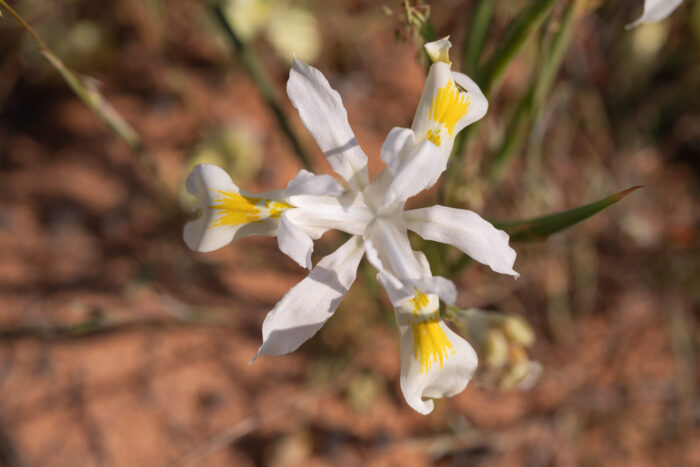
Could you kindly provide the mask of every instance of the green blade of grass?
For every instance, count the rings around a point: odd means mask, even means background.
[[[486,171],[489,178],[495,183],[499,181],[502,174],[518,153],[528,142],[530,130],[538,118],[546,102],[549,92],[561,66],[564,54],[570,42],[576,10],[580,4],[580,0],[570,0],[559,21],[559,28],[548,47],[544,43],[544,37],[540,44],[539,60],[526,93],[521,98],[507,128],[507,136],[499,148],[495,153]]]
[[[504,35],[503,41],[484,65],[479,76],[479,83],[484,93],[488,96],[490,90],[496,82],[500,78],[516,55],[520,52],[529,39],[535,32],[550,12],[557,0],[537,0],[522,10],[518,17],[511,23]]]
[[[36,42],[42,55],[59,74],[63,80],[91,111],[106,124],[110,131],[127,144],[133,151],[139,164],[150,173],[158,198],[158,202],[169,210],[178,208],[172,201],[172,196],[153,159],[138,134],[99,91],[96,80],[85,77],[81,77],[66,66],[61,60],[38,35],[30,25],[4,0],[0,0],[0,11],[4,8]]]
[[[60,75],[78,97],[96,114],[106,123],[113,132],[138,152],[143,148],[136,133],[116,111],[110,106],[94,85],[87,86],[73,71],[66,67],[63,63],[51,50],[36,33],[30,25],[10,6],[4,0],[0,0],[0,6],[6,9],[32,37],[36,41],[43,56]],[[0,8],[0,18],[3,12]]]
[[[571,0],[566,7],[561,17],[559,25],[559,29],[552,40],[551,44],[547,53],[547,58],[545,63],[541,70],[538,81],[535,99],[537,103],[542,104],[550,90],[562,64],[563,57],[571,41],[573,30],[574,19],[577,17],[578,10],[582,8],[582,0]]]
[[[469,32],[465,39],[463,50],[462,63],[462,71],[469,75],[473,75],[478,68],[482,55],[483,50],[490,27],[496,2],[492,0],[481,0],[475,9],[472,22],[469,28]]]
[[[592,203],[562,212],[522,221],[498,221],[492,222],[494,226],[507,232],[510,236],[510,241],[538,241],[546,239],[547,237],[570,227],[600,212],[610,206],[616,203],[629,194],[642,187],[640,186],[635,186]]]

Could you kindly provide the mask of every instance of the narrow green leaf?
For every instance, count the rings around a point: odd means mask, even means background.
[[[523,94],[514,111],[510,121],[507,127],[506,134],[501,145],[492,158],[488,167],[488,176],[492,181],[494,185],[498,182],[503,171],[508,164],[512,161],[514,157],[527,141],[532,121],[533,105],[535,86],[535,77],[533,77],[527,91]]]
[[[640,186],[635,186],[592,203],[566,211],[529,220],[519,221],[514,221],[492,222],[497,228],[505,230],[510,236],[510,241],[538,241],[546,239],[550,235],[556,233],[572,226],[594,215],[608,207],[616,203],[632,192],[642,187]]]
[[[105,122],[114,133],[138,152],[142,150],[142,145],[138,135],[107,101],[99,92],[94,82],[83,81],[58,58],[22,17],[3,0],[0,0],[0,6],[5,8],[35,40],[38,45],[42,55],[61,76],[71,89],[88,107],[92,111]]]
[[[478,68],[482,55],[483,50],[490,27],[496,2],[492,0],[481,0],[475,8],[468,34],[465,37],[465,41],[463,49],[462,66],[462,70],[469,75],[473,75]]]
[[[505,71],[513,59],[522,49],[524,45],[542,23],[555,4],[557,0],[537,0],[522,10],[518,17],[510,24],[499,47],[492,55],[481,70],[479,83],[487,97],[492,87]]]
[[[156,199],[167,211],[179,209],[179,205],[172,199],[170,190],[162,177],[152,156],[147,150],[138,134],[106,99],[99,91],[94,80],[82,78],[66,66],[59,58],[38,35],[30,25],[4,0],[0,0],[0,11],[3,7],[36,42],[42,55],[60,75],[64,81],[76,95],[90,110],[102,120],[113,133],[131,147],[137,158],[138,163],[150,172],[158,196]]]
[[[545,100],[546,96],[549,92],[561,66],[564,55],[571,41],[573,29],[574,20],[577,15],[577,10],[580,9],[581,0],[570,0],[560,20],[559,29],[554,37],[547,53],[547,58],[544,65],[541,69],[536,92],[536,101],[541,104]]]
[[[491,163],[487,167],[487,172],[490,179],[496,184],[509,165],[529,142],[531,128],[536,124],[548,97],[551,88],[561,66],[564,54],[570,42],[574,19],[580,0],[570,0],[558,21],[559,27],[550,44],[546,44],[547,32],[547,25],[544,26],[537,59],[527,92],[521,97],[508,125],[506,135],[501,145],[491,159]]]

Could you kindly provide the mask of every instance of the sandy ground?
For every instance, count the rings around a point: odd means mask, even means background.
[[[640,101],[611,98],[621,81],[612,49],[590,38],[601,16],[582,19],[545,118],[544,157],[537,191],[521,178],[525,163],[515,163],[490,199],[470,195],[468,206],[491,218],[520,218],[570,208],[634,185],[646,187],[593,220],[540,244],[517,244],[519,281],[498,276],[482,266],[471,267],[455,278],[460,288],[459,304],[519,313],[531,320],[538,338],[531,355],[545,367],[540,382],[530,391],[504,393],[471,386],[459,396],[438,402],[434,413],[424,417],[407,407],[400,392],[397,336],[386,297],[374,298],[362,275],[324,330],[291,355],[248,362],[260,345],[260,323],[271,308],[305,273],[277,250],[274,239],[249,237],[211,254],[190,253],[180,238],[186,215],[173,208],[191,150],[214,129],[235,126],[256,135],[262,157],[259,170],[239,183],[251,192],[284,187],[300,166],[253,83],[214,37],[204,9],[189,0],[166,9],[155,32],[134,2],[100,8],[77,1],[63,21],[91,20],[104,27],[113,42],[99,63],[85,62],[80,70],[100,78],[104,94],[144,139],[169,189],[170,205],[160,203],[151,177],[135,163],[134,154],[80,103],[39,59],[31,41],[19,52],[20,35],[9,18],[0,28],[10,38],[2,50],[0,126],[0,465],[52,466],[221,465],[402,465],[562,465],[700,465],[697,344],[698,264],[698,146],[687,145],[681,130],[691,128],[690,142],[698,142],[698,106],[680,105],[680,115],[647,139],[648,115]],[[396,21],[370,2],[332,2],[318,11],[327,43],[317,64],[343,96],[352,125],[376,175],[382,166],[378,156],[383,137],[394,126],[409,126],[423,85],[423,72],[410,41],[395,42]],[[474,161],[485,158],[491,140],[502,131],[511,99],[526,86],[527,56],[507,76],[474,145]],[[462,2],[450,2],[433,16],[438,30],[460,42]],[[282,91],[288,69],[263,42],[259,47],[271,79]],[[319,172],[331,172],[282,93],[289,120],[302,136]],[[341,236],[328,233],[317,246],[316,260],[339,244]],[[684,35],[683,28],[670,37],[668,47],[677,55]],[[39,13],[29,16],[49,35],[51,20]],[[685,75],[682,69],[665,80],[664,95]],[[698,103],[697,87],[686,99]]]

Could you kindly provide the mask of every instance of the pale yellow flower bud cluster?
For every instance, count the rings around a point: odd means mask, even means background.
[[[524,319],[516,315],[494,312],[488,312],[473,308],[462,310],[456,307],[449,307],[446,314],[463,332],[467,339],[475,348],[480,358],[481,364],[475,380],[481,385],[489,388],[510,389],[527,389],[535,383],[541,372],[541,365],[537,362],[530,359],[527,350],[535,343],[535,334],[528,322]]]

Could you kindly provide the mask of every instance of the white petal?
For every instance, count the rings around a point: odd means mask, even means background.
[[[378,218],[368,227],[365,233],[365,241],[367,245],[368,259],[378,271],[400,280],[412,283],[424,277],[423,269],[413,253],[407,234],[405,226],[394,220]]]
[[[211,218],[204,214],[195,221],[188,222],[185,226],[183,232],[183,237],[185,242],[190,249],[200,252],[208,252],[216,250],[223,247],[235,240],[249,236],[259,235],[272,237],[276,235],[280,223],[278,218],[269,218],[253,223],[236,226],[222,226],[211,229],[205,226],[211,223]]]
[[[289,199],[297,208],[286,212],[290,220],[313,237],[318,238],[308,229],[323,232],[329,229],[337,229],[355,235],[362,235],[373,215],[364,202],[362,194],[358,192],[350,192],[337,197],[325,196],[297,195]]]
[[[491,267],[494,271],[519,277],[513,269],[516,253],[508,244],[509,237],[507,233],[497,229],[491,224],[472,211],[457,209],[437,205],[432,207],[406,211],[404,217],[408,228],[426,239],[449,244],[461,250],[474,259]]]
[[[451,44],[449,40],[449,35],[436,41],[426,43],[424,47],[432,62],[443,62],[449,64],[451,63],[449,56],[449,49],[451,48]]]
[[[470,98],[469,110],[466,116],[461,120],[457,126],[457,133],[467,126],[483,118],[487,112],[488,108],[488,101],[487,99],[477,84],[469,77],[462,73],[453,71],[452,76],[456,83],[464,89]]]
[[[428,131],[434,128],[435,124],[430,118],[431,112],[431,107],[435,99],[439,89],[443,88],[452,80],[453,80],[450,67],[447,63],[438,62],[431,65],[417,109],[414,118],[411,128],[414,132],[418,141],[426,137]]]
[[[417,280],[403,282],[384,271],[377,274],[377,279],[386,291],[393,306],[399,306],[403,305],[414,296],[416,290],[431,294],[436,294],[445,304],[452,305],[456,302],[458,293],[455,284],[448,279],[440,276],[433,276]],[[369,247],[366,243],[366,249],[369,258]]]
[[[262,327],[263,343],[253,360],[260,355],[281,355],[294,351],[305,341],[315,334],[332,315],[354,281],[358,265],[364,252],[361,239],[355,235],[334,252],[320,260],[307,277],[289,291],[266,317]]]
[[[402,156],[407,155],[413,147],[415,138],[412,130],[406,128],[394,127],[387,136],[381,148],[381,158],[392,171],[398,166]]]
[[[424,292],[438,295],[441,300],[448,305],[452,305],[456,302],[458,293],[457,289],[454,283],[450,280],[440,276],[431,276],[416,282],[414,286],[415,288]]]
[[[368,260],[378,271],[377,279],[382,284],[394,306],[400,306],[414,296],[416,289],[420,290],[425,293],[434,293],[440,296],[444,302],[451,304],[456,301],[457,290],[454,284],[447,279],[431,275],[425,256],[412,250],[407,235],[406,228],[394,220],[378,219],[370,225],[365,234],[365,248]]]
[[[363,191],[367,204],[376,209],[382,209],[383,199],[388,187],[397,175],[397,171],[402,162],[415,152],[415,138],[412,130],[398,127],[394,127],[387,136],[381,148],[381,158],[387,165],[377,178]]]
[[[256,195],[252,195],[239,189],[224,170],[212,164],[199,164],[193,168],[186,181],[187,190],[198,199],[203,214],[197,219],[186,224],[183,234],[186,244],[195,251],[206,252],[218,249],[236,239],[251,235],[260,235],[275,236],[280,219],[274,218],[266,218],[249,222],[242,222],[235,225],[218,225],[219,213],[210,207],[219,199],[221,192],[244,195],[250,198],[271,199],[279,199],[281,193],[276,191]]]
[[[294,196],[301,195],[319,195],[337,196],[343,193],[345,189],[339,182],[329,175],[316,175],[306,170],[302,169],[298,173],[296,177],[290,181],[284,193],[285,197],[289,199]]]
[[[684,0],[645,0],[644,5],[643,14],[635,21],[625,27],[629,29],[644,23],[651,23],[661,21],[670,15]]]
[[[435,184],[446,167],[449,153],[444,153],[430,141],[424,140],[415,147],[411,154],[402,160],[385,189],[382,200],[382,206],[389,206],[396,203],[402,202]]]
[[[353,189],[360,190],[369,184],[367,164],[367,157],[360,147],[358,142],[349,124],[347,114],[339,94],[331,88],[327,80],[319,70],[295,59],[292,67],[287,85],[287,92],[292,103],[298,110],[302,121],[312,135],[330,163],[334,171],[343,177]]]
[[[447,63],[437,62],[431,66],[412,126],[417,142],[428,139],[440,147],[448,156],[452,148],[455,136],[466,126],[483,117],[487,107],[487,102],[483,94],[474,82],[461,73],[453,73]],[[460,85],[464,90],[459,89],[455,82]]]
[[[384,288],[393,306],[400,306],[407,302],[415,293],[413,287],[405,284],[397,278],[390,274],[384,271],[380,271],[377,275],[377,280]],[[376,267],[376,261],[370,255],[372,244],[370,243],[365,243],[365,247],[367,254],[368,261]]]
[[[313,242],[309,235],[301,229],[290,220],[289,215],[291,211],[284,211],[281,216],[281,220],[277,234],[278,240],[278,245],[281,251],[287,255],[301,266],[312,270],[311,256],[313,249]]]
[[[425,254],[421,251],[415,251],[414,249],[414,254],[423,271],[424,277],[428,277],[432,275],[430,265],[428,260]]]
[[[446,326],[437,313],[438,303],[437,296],[428,294],[429,302],[428,309],[435,310],[436,314],[427,321],[424,316],[415,316],[411,302],[395,309],[400,336],[401,358],[401,389],[408,404],[415,410],[422,414],[430,413],[434,406],[433,400],[423,398],[433,398],[450,397],[463,391],[475,372],[478,362],[477,356],[470,344]]]

